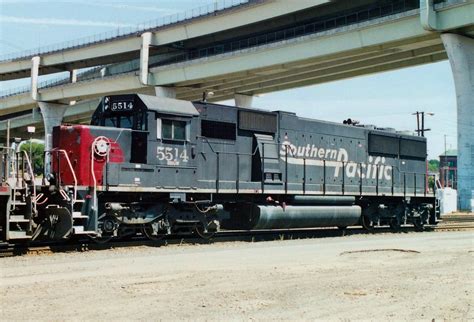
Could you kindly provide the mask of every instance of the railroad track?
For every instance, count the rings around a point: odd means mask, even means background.
[[[415,232],[414,228],[410,226],[403,226],[399,231],[394,232],[388,228],[377,228],[370,232],[358,227],[349,228],[344,230],[333,228],[299,229],[263,231],[225,231],[217,234],[208,240],[192,236],[185,237],[179,236],[171,236],[165,240],[157,241],[152,241],[140,236],[135,237],[123,240],[118,240],[102,244],[98,244],[90,240],[82,240],[68,241],[60,244],[51,242],[40,242],[23,245],[14,245],[6,243],[0,244],[0,257],[4,257],[20,255],[30,255],[60,252],[73,252],[93,250],[103,250],[130,247],[148,246],[149,247],[160,247],[168,245],[197,244],[209,244],[219,242],[230,242],[234,241],[251,242],[313,238],[335,237],[362,234],[410,233]],[[443,221],[436,226],[429,226],[425,227],[425,231],[449,231],[474,230],[474,215],[468,217],[462,214],[462,217],[455,216],[443,217]]]
[[[445,215],[441,217],[441,222],[433,230],[439,231],[462,230],[470,230],[474,229],[474,213],[456,213],[454,214]]]
[[[328,229],[304,229],[261,231],[226,231],[218,233],[209,239],[205,239],[195,236],[170,236],[165,239],[157,241],[153,241],[140,236],[122,240],[117,240],[101,244],[88,239],[72,241],[67,241],[60,244],[51,242],[38,242],[27,245],[20,245],[0,244],[0,257],[4,257],[20,255],[61,252],[83,251],[92,250],[103,250],[128,247],[148,246],[153,247],[159,247],[171,245],[209,244],[219,242],[230,242],[234,241],[253,242],[277,240],[330,237],[334,237],[351,234],[360,234],[365,232],[360,228],[348,229],[344,231],[332,228]]]

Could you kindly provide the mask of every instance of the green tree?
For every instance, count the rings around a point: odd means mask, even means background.
[[[430,191],[434,191],[435,183],[435,178],[433,176],[429,176],[431,177],[428,177],[428,186]]]
[[[26,152],[29,156],[30,150],[30,142],[31,144],[31,153],[32,151],[31,161],[33,169],[33,172],[37,175],[39,175],[43,173],[44,161],[44,143],[32,141],[28,140],[21,145],[20,150]]]
[[[431,172],[439,172],[439,160],[433,159],[428,161],[428,170]]]

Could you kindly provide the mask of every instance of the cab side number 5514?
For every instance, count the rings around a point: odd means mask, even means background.
[[[167,147],[158,147],[157,150],[157,156],[158,160],[162,161],[162,160],[178,162],[180,161],[184,162],[188,162],[189,158],[188,157],[186,148],[181,149],[177,148]]]

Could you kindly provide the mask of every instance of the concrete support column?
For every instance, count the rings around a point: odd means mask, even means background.
[[[235,105],[239,107],[243,107],[248,108],[252,107],[253,100],[253,96],[252,95],[238,94],[236,93],[234,96],[235,101]]]
[[[53,127],[60,125],[66,110],[69,105],[56,104],[43,102],[38,102],[43,118],[45,133],[45,150],[48,151],[52,149],[52,135]],[[47,154],[45,160],[45,174],[50,174],[50,155]]]
[[[38,84],[39,72],[40,60],[41,60],[39,56],[36,56],[31,59],[32,63],[31,72],[31,96],[34,101],[38,100]]]
[[[77,81],[77,69],[74,69],[69,72],[70,74],[70,82],[72,83],[76,83]],[[74,100],[72,101],[70,101],[70,105],[75,105],[76,103],[76,101]]]
[[[144,85],[148,85],[148,76],[149,56],[149,49],[151,44],[152,38],[152,33],[150,32],[146,32],[141,35],[142,41],[140,52],[140,82]]]
[[[425,30],[429,30],[433,31],[438,30],[437,23],[437,13],[434,8],[434,5],[433,0],[420,0],[420,20],[421,24]]]
[[[455,34],[450,34],[446,33],[441,35],[445,47],[449,58],[453,75],[455,86],[457,103],[458,153],[457,164],[458,194],[458,208],[461,210],[469,210],[474,211],[474,107],[474,39]]]
[[[74,69],[69,71],[70,81],[72,83],[76,83],[77,81],[77,69]]]
[[[172,87],[166,87],[159,86],[155,87],[155,95],[159,97],[176,98],[176,89]]]
[[[109,69],[108,67],[104,67],[100,69],[100,77],[103,78],[109,75],[110,73],[109,74]]]

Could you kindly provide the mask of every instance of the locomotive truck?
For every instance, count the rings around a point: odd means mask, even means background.
[[[0,213],[1,241],[24,242],[30,240],[60,240],[85,235],[102,242],[115,238],[140,234],[152,239],[159,239],[171,234],[197,234],[206,239],[222,229],[244,230],[362,226],[369,230],[386,224],[396,230],[403,224],[410,224],[421,230],[425,224],[435,224],[437,219],[434,206],[434,196],[427,186],[426,155],[426,139],[387,129],[348,123],[342,124],[299,117],[294,113],[234,107],[201,101],[194,102],[137,94],[104,96],[92,117],[90,125],[61,125],[53,129],[53,148],[45,153],[46,171],[41,184],[35,183],[27,153],[5,150],[2,156],[2,182],[0,188]]]

